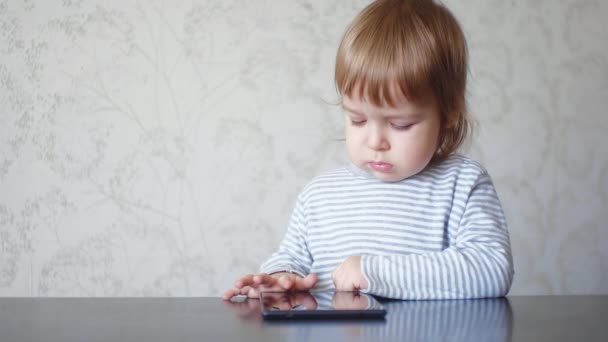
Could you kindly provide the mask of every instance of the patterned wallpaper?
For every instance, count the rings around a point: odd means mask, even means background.
[[[74,0],[52,1],[0,0],[0,296],[217,296],[241,274],[255,271],[281,239],[297,192],[312,176],[345,162],[341,115],[333,82],[333,61],[338,42],[348,22],[368,1],[308,0],[96,1]],[[468,36],[471,56],[470,108],[477,121],[477,131],[468,153],[486,165],[494,179],[510,225],[516,271],[512,294],[571,294],[608,293],[608,155],[606,151],[608,80],[608,2],[600,0],[453,0],[445,2],[461,21]]]

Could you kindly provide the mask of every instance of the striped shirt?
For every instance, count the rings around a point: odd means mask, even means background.
[[[313,179],[298,196],[285,236],[278,249],[261,267],[261,272],[268,273],[288,270],[302,275],[317,273],[319,278],[314,290],[333,290],[332,272],[349,256],[361,256],[361,271],[369,285],[363,292],[383,297],[405,299],[451,299],[497,297],[506,295],[513,280],[513,267],[508,231],[501,205],[490,177],[481,165],[469,158],[459,155],[452,155],[446,160],[428,167],[418,174],[398,182],[383,182],[352,164],[321,175]]]

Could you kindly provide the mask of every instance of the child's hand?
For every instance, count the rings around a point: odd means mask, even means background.
[[[333,272],[332,277],[336,290],[341,291],[351,291],[368,288],[368,284],[361,271],[361,256],[350,256]]]
[[[316,285],[318,278],[316,274],[312,273],[303,278],[291,273],[278,273],[270,275],[263,273],[255,275],[247,275],[237,280],[235,284],[235,288],[228,290],[223,296],[223,300],[228,300],[234,296],[241,295],[245,295],[249,298],[259,299],[259,292],[266,291],[284,292],[287,291],[307,291],[311,289]]]

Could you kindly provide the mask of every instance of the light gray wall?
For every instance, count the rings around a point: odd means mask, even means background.
[[[332,77],[335,51],[346,24],[368,1],[317,0],[102,1],[4,1],[0,1],[0,296],[217,296],[241,274],[254,271],[281,239],[296,194],[312,176],[344,162],[341,119]],[[608,128],[606,110],[608,95],[608,1],[561,1],[447,0],[468,34],[471,57],[470,108],[479,125],[469,154],[484,163],[495,180],[510,226],[516,270],[512,294],[569,294],[608,293],[608,157],[604,135]]]

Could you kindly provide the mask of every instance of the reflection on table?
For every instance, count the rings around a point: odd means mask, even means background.
[[[513,316],[509,300],[505,298],[492,299],[433,301],[402,301],[380,300],[387,311],[386,319],[382,321],[353,320],[349,321],[329,321],[301,322],[287,321],[276,323],[262,323],[259,312],[261,304],[256,300],[248,300],[238,303],[227,304],[237,310],[243,321],[254,322],[262,328],[280,326],[287,331],[288,341],[309,341],[319,339],[324,339],[356,341],[379,340],[446,341],[511,341],[513,326]],[[328,293],[313,293],[315,302],[321,307],[330,307],[338,303],[342,306],[349,306],[346,302],[350,299],[354,305],[360,305],[360,299],[355,296],[342,296],[338,298]]]

